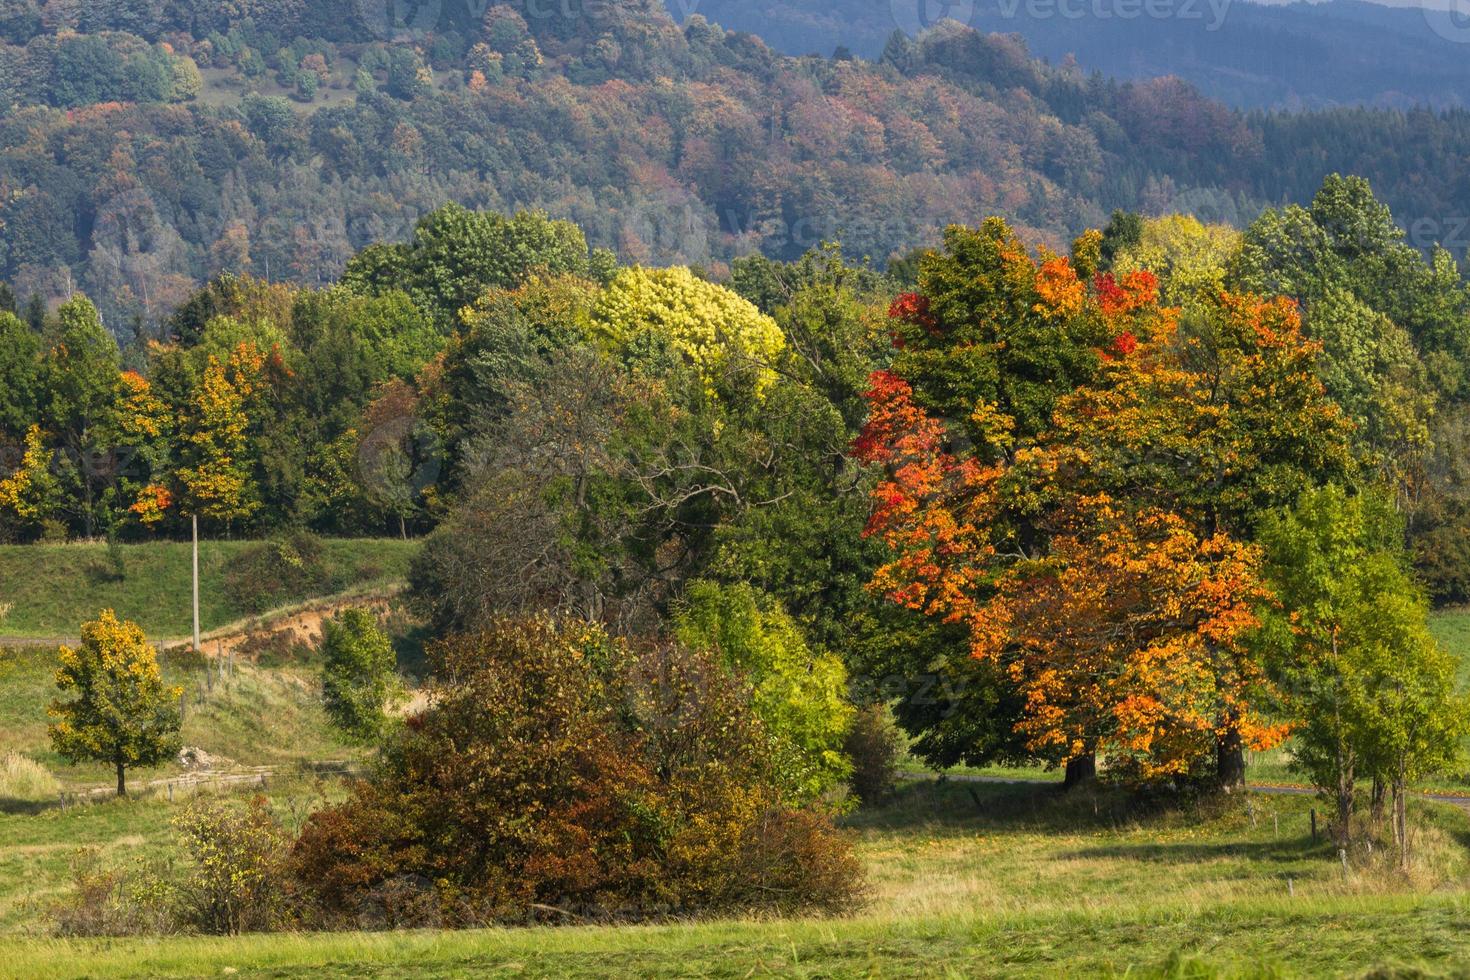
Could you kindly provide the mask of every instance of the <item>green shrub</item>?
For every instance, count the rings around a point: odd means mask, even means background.
[[[229,935],[280,928],[287,921],[288,899],[285,857],[289,850],[290,838],[272,813],[265,798],[256,796],[244,808],[214,800],[195,800],[174,821],[175,830],[191,864],[178,884],[176,914],[182,925],[209,934]]]
[[[324,623],[321,643],[323,658],[323,693],[326,709],[335,724],[351,738],[366,742],[376,739],[382,731],[385,720],[385,709],[394,690],[395,655],[389,639],[379,628],[373,615],[365,609],[350,608],[342,610]]]
[[[291,602],[312,596],[329,594],[337,590],[338,585],[326,562],[323,541],[308,532],[295,532],[260,543],[243,550],[229,562],[225,569],[223,585],[226,596],[234,607],[244,613],[258,614]]]
[[[107,866],[96,848],[80,850],[72,863],[73,892],[55,908],[55,928],[59,935],[82,937],[165,934],[180,931],[222,935],[277,929],[291,924],[292,896],[286,871],[291,839],[271,811],[265,798],[257,796],[244,805],[212,799],[195,799],[172,821],[177,841],[188,860],[183,864],[142,862],[130,868]]]
[[[783,751],[781,775],[786,784],[801,794],[816,796],[842,783],[851,767],[841,748],[855,712],[847,698],[847,674],[841,659],[828,652],[810,648],[793,620],[777,601],[747,585],[721,585],[711,582],[696,582],[690,587],[676,619],[676,636],[688,646],[709,649],[720,655],[728,667],[747,676],[754,687],[753,702],[756,713]]]
[[[886,707],[881,704],[873,704],[858,711],[845,742],[845,751],[852,765],[850,784],[853,791],[862,803],[873,804],[891,793],[895,784],[900,747],[900,739]]]
[[[537,621],[498,621],[483,633],[452,638],[430,648],[437,682],[430,708],[413,718],[386,751],[380,769],[344,803],[313,814],[293,849],[293,874],[304,895],[305,925],[331,928],[466,925],[572,919],[625,920],[745,910],[839,910],[852,906],[860,891],[860,872],[847,843],[822,812],[794,810],[779,787],[771,741],[751,707],[749,691],[717,657],[676,646],[616,643],[593,626]]]
[[[177,930],[174,887],[164,870],[152,864],[141,864],[129,870],[105,865],[98,848],[84,848],[74,855],[71,866],[73,891],[53,909],[55,933],[65,937],[90,937],[167,934]]]

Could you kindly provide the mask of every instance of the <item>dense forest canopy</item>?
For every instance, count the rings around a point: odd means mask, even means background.
[[[789,260],[827,239],[880,264],[938,238],[943,226],[993,212],[1056,246],[1119,207],[1154,213],[1183,211],[1242,226],[1268,205],[1309,199],[1329,171],[1367,175],[1420,247],[1464,237],[1456,216],[1470,214],[1460,161],[1470,152],[1470,115],[1448,112],[1343,109],[1311,114],[1239,114],[1171,78],[1129,84],[1034,60],[1019,41],[945,25],[916,40],[896,38],[877,63],[779,55],[751,36],[731,33],[696,15],[679,26],[653,1],[567,7],[442,5],[439,17],[389,24],[371,6],[275,0],[226,4],[52,3],[6,0],[0,15],[0,270],[24,303],[34,293],[54,306],[80,289],[93,298],[110,330],[151,332],[198,284],[224,272],[311,285],[335,281],[353,254],[374,242],[407,240],[417,219],[448,201],[505,212],[534,208],[577,222],[593,245],[646,265],[695,263],[719,273],[736,257],[757,252]]]

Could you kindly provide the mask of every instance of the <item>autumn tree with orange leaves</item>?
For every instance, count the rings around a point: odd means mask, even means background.
[[[1067,766],[1070,783],[1089,777],[1101,752],[1115,770],[1138,780],[1214,778],[1228,786],[1243,779],[1243,747],[1265,748],[1287,730],[1269,717],[1274,693],[1243,641],[1257,625],[1252,609],[1267,596],[1250,536],[1256,514],[1291,501],[1303,488],[1349,472],[1344,422],[1312,371],[1315,348],[1303,338],[1290,305],[1222,294],[1205,318],[1181,332],[1175,310],[1158,305],[1156,278],[1146,271],[1082,278],[1094,266],[1095,235],[1083,236],[1070,259],[1043,250],[1034,258],[1002,222],[993,218],[978,230],[950,229],[943,248],[921,261],[918,292],[898,299],[891,310],[897,352],[892,369],[872,377],[869,420],[852,453],[883,468],[867,532],[887,544],[890,558],[875,574],[872,588],[903,606],[967,629],[971,654],[1003,669],[1026,705],[1017,730],[1036,757]]]

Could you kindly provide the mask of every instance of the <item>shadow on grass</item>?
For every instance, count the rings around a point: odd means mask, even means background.
[[[58,807],[59,802],[54,800],[48,801],[38,801],[0,796],[0,814],[29,816],[38,814]]]
[[[1141,798],[1117,787],[1097,786],[1069,791],[1054,783],[999,783],[956,781],[941,779],[905,782],[881,805],[860,810],[844,818],[843,823],[850,828],[895,831],[923,828],[930,833],[948,828],[960,832],[1016,830],[1070,832],[1109,828],[1142,820],[1191,804],[1178,798]]]
[[[1198,863],[1222,859],[1245,860],[1264,863],[1295,863],[1318,852],[1325,856],[1331,849],[1324,843],[1313,845],[1308,836],[1302,835],[1269,841],[1243,842],[1238,841],[1117,844],[1083,848],[1063,853],[1058,857],[1068,859],[1107,859],[1157,863]]]
[[[1263,802],[1249,797],[1158,793],[1143,795],[1115,786],[1099,785],[1067,791],[1058,784],[964,782],[956,780],[935,779],[904,784],[882,805],[859,810],[842,818],[843,825],[851,829],[936,836],[999,833],[1081,834],[1158,825],[1162,827],[1216,827],[1229,838],[1215,843],[1204,841],[1103,845],[1076,853],[1075,857],[1109,857],[1161,862],[1187,862],[1232,856],[1285,863],[1319,850],[1329,853],[1325,835],[1314,845],[1309,839],[1305,811],[1259,810]],[[1247,842],[1246,818],[1253,827],[1259,815],[1271,822],[1280,813],[1279,837]],[[1281,806],[1286,798],[1277,798],[1268,806]]]

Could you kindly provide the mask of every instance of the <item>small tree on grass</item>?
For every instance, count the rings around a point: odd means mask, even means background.
[[[393,677],[396,661],[390,642],[368,611],[361,609],[345,609],[323,624],[323,693],[327,711],[336,725],[353,739],[370,742],[381,733],[384,721],[384,711],[394,690]]]
[[[1336,486],[1306,493],[1293,511],[1268,519],[1261,533],[1279,606],[1264,617],[1269,667],[1285,695],[1290,713],[1298,719],[1296,761],[1336,803],[1336,834],[1340,847],[1349,845],[1357,782],[1371,776],[1395,792],[1395,830],[1402,865],[1409,861],[1403,802],[1408,780],[1447,768],[1457,754],[1464,710],[1454,691],[1453,663],[1427,630],[1427,604],[1412,579],[1402,547],[1402,524],[1385,496],[1369,493],[1352,497]]]
[[[1458,758],[1460,741],[1466,730],[1466,700],[1455,693],[1455,660],[1420,624],[1400,644],[1376,643],[1368,648],[1374,658],[1366,665],[1374,681],[1375,695],[1365,703],[1360,724],[1364,768],[1379,783],[1390,788],[1393,796],[1393,836],[1397,845],[1400,869],[1409,869],[1409,846],[1406,811],[1408,785],[1411,780],[1448,770]],[[1407,606],[1400,615],[1383,617],[1387,630],[1392,634],[1395,622],[1424,622],[1425,607],[1421,598],[1412,591],[1380,599],[1384,603]]]
[[[55,683],[62,692],[76,692],[77,700],[53,702],[48,713],[57,720],[48,730],[56,751],[73,764],[85,761],[110,763],[115,768],[118,796],[126,795],[126,769],[157,765],[179,751],[181,719],[178,705],[182,689],[164,685],[154,649],[136,624],[118,619],[112,610],[104,610],[97,620],[82,625],[82,641],[78,649],[61,648]]]

